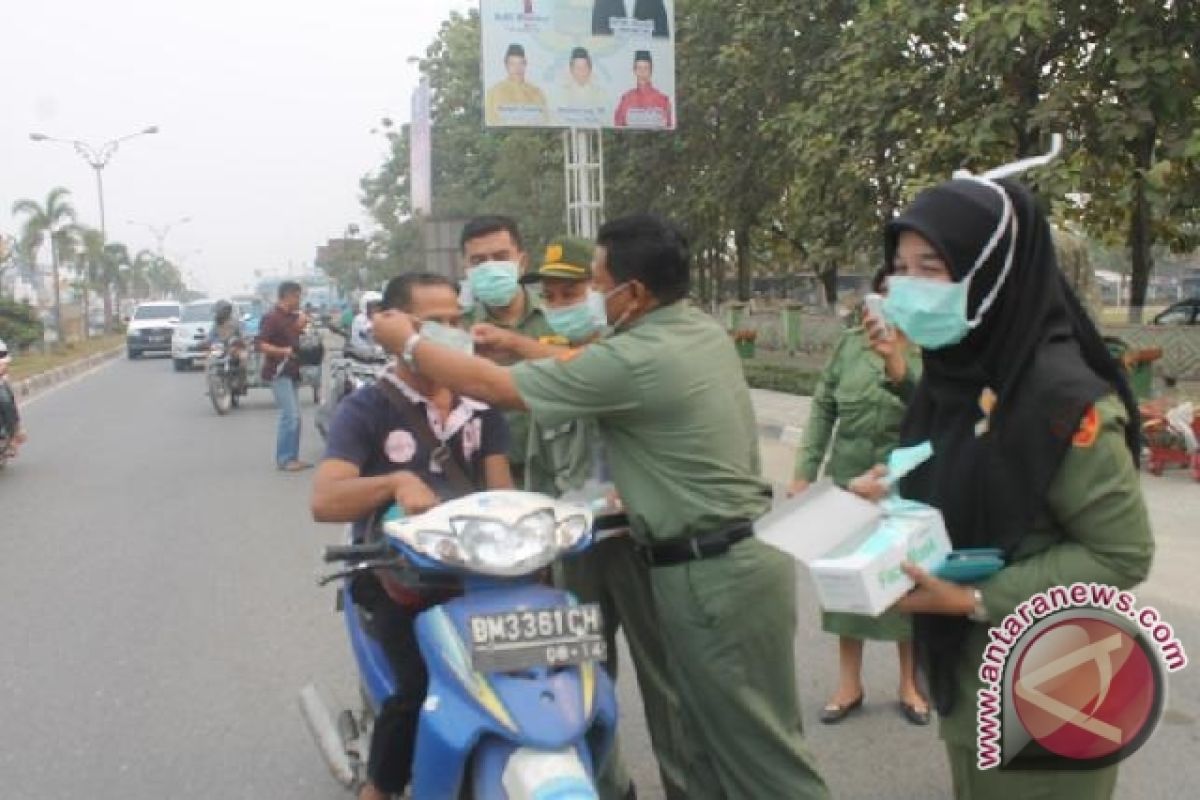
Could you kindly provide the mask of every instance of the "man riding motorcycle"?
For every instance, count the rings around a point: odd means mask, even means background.
[[[373,515],[394,501],[409,515],[422,512],[441,502],[476,490],[512,488],[508,459],[508,431],[502,415],[484,404],[454,394],[414,372],[400,359],[380,380],[345,398],[339,405],[329,431],[326,455],[316,471],[311,502],[313,517],[320,522],[355,522],[355,539],[370,539]],[[367,770],[369,780],[359,795],[361,800],[380,800],[403,791],[409,782],[418,721],[429,677],[416,646],[414,627],[417,612],[447,597],[436,592],[419,591],[391,583],[384,575],[357,583],[351,593],[355,601],[369,612],[373,629],[396,675],[399,692],[385,702],[373,730]],[[455,285],[443,276],[410,272],[392,280],[387,288],[386,304],[421,319],[426,336],[444,336],[471,345],[470,337],[463,331],[454,332],[462,320]]]
[[[27,436],[20,424],[19,415],[14,394],[8,384],[7,377],[8,370],[11,359],[7,344],[0,338],[0,447],[5,447],[5,456],[12,457],[16,455],[18,446],[27,440]]]

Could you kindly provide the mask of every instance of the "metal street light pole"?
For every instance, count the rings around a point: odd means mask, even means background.
[[[139,131],[111,140],[97,147],[77,139],[62,139],[35,132],[29,134],[29,138],[36,142],[52,142],[70,144],[75,150],[94,170],[96,177],[102,238],[107,242],[106,221],[102,173],[122,142],[143,135],[156,134],[160,129],[156,126],[151,126]],[[56,262],[54,279],[55,283],[55,326],[57,335],[62,336],[61,325],[61,305],[59,299],[58,275]],[[84,323],[86,330],[86,319]]]
[[[192,221],[191,216],[185,216],[162,225],[155,225],[130,219],[125,220],[127,224],[134,225],[146,228],[156,240],[158,256],[163,257],[166,238],[173,228]]]
[[[140,131],[126,135],[97,146],[79,140],[58,138],[35,132],[29,135],[31,140],[39,142],[45,141],[70,144],[95,172],[97,185],[101,232],[106,235],[106,220],[102,172],[115,154],[120,144],[125,141],[143,135],[156,134],[160,129],[156,126],[150,126]]]

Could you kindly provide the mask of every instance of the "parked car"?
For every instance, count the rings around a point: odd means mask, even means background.
[[[215,300],[205,299],[190,302],[183,306],[179,323],[176,325],[171,345],[171,351],[174,369],[178,371],[186,371],[192,368],[198,361],[206,358],[210,347],[209,336],[213,323]]]
[[[1153,318],[1153,325],[1193,325],[1200,324],[1200,297],[1193,297],[1173,304]]]
[[[171,350],[173,333],[180,316],[180,303],[173,301],[142,302],[135,308],[127,328],[127,354],[129,359],[136,359],[147,353],[156,353],[169,354]]]

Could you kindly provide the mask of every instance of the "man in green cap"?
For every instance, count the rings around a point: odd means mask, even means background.
[[[542,425],[560,425],[579,418],[596,420],[617,490],[624,503],[637,549],[649,566],[655,605],[687,734],[687,795],[694,800],[827,798],[829,793],[804,743],[797,694],[793,643],[796,625],[795,561],[754,538],[752,522],[770,508],[770,486],[761,478],[757,430],[749,394],[732,341],[718,323],[684,303],[690,279],[687,240],[673,224],[654,216],[639,215],[606,222],[598,238],[591,286],[604,295],[607,319],[615,334],[579,350],[503,368],[422,339],[412,318],[390,311],[376,324],[377,340],[441,384],[499,407],[531,410]]]
[[[583,601],[601,604],[609,655],[606,666],[615,680],[617,671],[616,631],[623,626],[638,677],[645,717],[668,799],[685,798],[686,767],[682,756],[678,698],[671,686],[664,644],[656,615],[648,567],[636,553],[626,517],[612,485],[596,420],[581,418],[558,425],[541,425],[535,416],[530,427],[526,460],[525,488],[557,497],[564,496],[589,504],[596,515],[596,543],[584,553],[556,565],[556,580]],[[521,283],[540,283],[544,314],[555,336],[534,339],[494,326],[476,326],[476,343],[523,360],[550,357],[594,341],[605,325],[603,298],[591,290],[593,245],[577,237],[557,237],[547,245],[542,265],[522,277]],[[597,777],[601,799],[630,797],[632,782],[619,755],[617,748]]]
[[[466,273],[465,290],[472,302],[464,319],[465,324],[482,323],[513,331],[534,339],[552,335],[538,296],[519,283],[528,260],[516,220],[505,216],[489,215],[472,218],[464,225],[460,237],[460,245]],[[528,427],[528,414],[510,411],[506,416],[511,435],[511,449],[509,455],[515,485],[522,486]],[[503,365],[510,365],[519,360],[516,356],[481,350],[481,354]]]

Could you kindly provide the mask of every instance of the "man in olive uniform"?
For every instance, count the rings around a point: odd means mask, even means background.
[[[519,282],[529,262],[516,221],[507,216],[477,216],[465,224],[460,236],[460,245],[466,271],[467,289],[473,301],[473,306],[464,317],[465,324],[486,323],[536,340],[553,336],[538,296]],[[523,474],[529,427],[528,414],[510,411],[506,416],[511,436],[510,460],[515,485],[524,485]],[[480,353],[503,365],[511,365],[520,359],[514,354],[480,348]]]
[[[392,311],[376,325],[379,341],[438,382],[501,407],[531,410],[542,425],[557,425],[577,418],[597,420],[618,493],[624,502],[639,552],[650,566],[653,595],[688,738],[687,788],[689,798],[773,799],[824,798],[829,794],[803,739],[797,696],[793,643],[796,624],[795,562],[754,538],[751,523],[770,507],[770,487],[761,479],[756,427],[748,389],[732,342],[718,323],[683,302],[690,282],[687,242],[674,225],[651,215],[612,220],[601,229],[593,269],[593,287],[604,294],[607,318],[616,333],[583,349],[505,369],[421,339],[412,319]]]
[[[664,644],[656,614],[648,568],[637,554],[621,507],[615,496],[595,419],[574,419],[559,425],[540,425],[535,417],[529,429],[525,488],[554,496],[568,496],[591,505],[597,517],[596,543],[583,554],[556,564],[558,582],[582,601],[601,604],[609,652],[606,667],[615,680],[617,671],[616,631],[623,626],[638,677],[645,717],[668,799],[686,799],[686,768],[681,750],[682,734],[679,723],[679,702],[670,680]],[[541,267],[525,274],[522,283],[540,283],[544,313],[555,336],[533,340],[510,330],[483,325],[475,327],[476,341],[497,351],[516,355],[523,360],[557,356],[570,346],[582,346],[594,340],[604,325],[602,306],[591,288],[593,245],[576,237],[560,237],[548,243]],[[626,797],[632,783],[616,748],[613,756],[597,776],[601,800]]]

